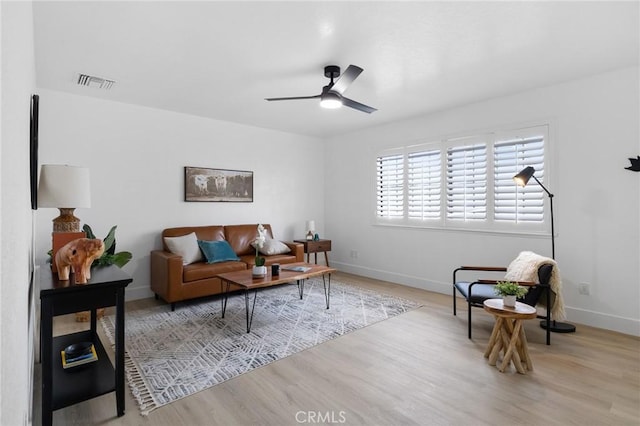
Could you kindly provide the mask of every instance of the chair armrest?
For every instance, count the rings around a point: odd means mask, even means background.
[[[494,272],[506,272],[507,268],[506,267],[486,266],[462,266],[457,268],[453,272],[453,283],[455,284],[457,280],[456,275],[459,271],[471,271]]]
[[[165,251],[159,250],[153,250],[150,255],[150,269],[151,288],[154,293],[159,294],[166,302],[173,302],[179,300],[183,281],[183,269],[182,256]]]
[[[462,266],[457,270],[464,270],[485,271],[489,271],[506,272],[508,268],[504,267],[497,267],[477,266]]]
[[[304,245],[300,243],[283,241],[284,244],[288,246],[291,250],[291,252],[296,258],[296,262],[304,262]]]

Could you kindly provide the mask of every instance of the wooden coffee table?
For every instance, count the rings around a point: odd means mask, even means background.
[[[272,276],[270,267],[266,276],[261,278],[254,278],[251,269],[220,274],[216,275],[221,281],[221,290],[223,294],[222,302],[222,318],[224,318],[228,299],[229,291],[232,285],[243,289],[245,298],[247,334],[250,332],[257,295],[259,289],[287,283],[296,282],[298,286],[299,295],[302,300],[304,292],[304,281],[309,278],[322,275],[324,287],[326,304],[326,309],[329,309],[330,303],[330,295],[331,273],[336,271],[336,269],[322,265],[317,265],[299,262],[299,263],[285,264],[281,265],[279,276]],[[303,271],[293,271],[285,269],[291,267],[301,267],[308,270]],[[249,291],[254,290],[254,295],[251,310],[250,307],[250,298]],[[325,281],[325,276],[329,277]]]

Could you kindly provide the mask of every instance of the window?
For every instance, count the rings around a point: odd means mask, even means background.
[[[536,171],[535,176],[542,182],[544,175],[544,139],[542,135],[526,138],[496,142],[494,146],[494,204],[495,220],[500,221],[520,223],[533,222],[541,223],[544,219],[544,193],[541,187],[533,182],[523,188],[513,184],[513,176],[526,167],[533,166]]]
[[[447,219],[478,220],[484,220],[487,216],[487,163],[486,144],[476,144],[447,149],[447,167],[446,171],[447,181]]]
[[[512,177],[527,166],[532,166],[536,169],[535,175],[542,183],[545,176],[545,147],[548,137],[548,125],[489,133],[442,141],[390,151],[377,157],[377,193],[376,216],[378,223],[406,224],[416,226],[495,230],[521,230],[544,231],[546,196],[541,186],[533,182],[523,188],[517,186]]]
[[[429,151],[413,152],[408,154],[408,168],[407,172],[408,178],[408,210],[407,215],[409,219],[427,220],[428,219],[439,219],[441,214],[441,169],[440,150],[431,150]]]
[[[377,217],[384,218],[402,218],[404,215],[404,159],[402,154],[377,157]]]

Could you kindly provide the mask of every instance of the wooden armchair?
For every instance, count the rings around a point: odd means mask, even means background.
[[[472,332],[472,307],[483,307],[483,302],[488,299],[498,298],[494,290],[498,280],[492,279],[476,279],[472,281],[458,281],[457,273],[461,271],[473,271],[479,274],[485,274],[508,271],[506,267],[461,266],[453,271],[453,314],[456,315],[456,290],[466,299],[468,306],[468,336],[471,340]],[[529,290],[525,297],[517,301],[533,306],[538,304],[543,294],[545,295],[544,301],[546,308],[546,315],[540,318],[546,318],[546,324],[550,324],[551,314],[551,300],[550,281],[553,269],[553,264],[544,264],[539,267],[537,272],[538,278],[538,282],[522,281],[517,281],[518,285],[528,286]],[[550,346],[550,329],[546,326],[546,344]]]

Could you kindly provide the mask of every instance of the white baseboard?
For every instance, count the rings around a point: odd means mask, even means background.
[[[451,294],[452,286],[451,282],[436,282],[420,277],[381,270],[332,261],[331,266],[343,272],[395,283],[434,292],[446,294]]]
[[[154,293],[151,290],[149,286],[146,287],[128,286],[125,291],[125,300],[128,301],[149,298],[154,297]]]
[[[333,261],[332,266],[343,272],[391,282],[435,292],[443,294],[451,294],[452,290],[452,282],[437,282],[420,277],[370,268],[351,264]],[[577,332],[579,332],[579,324],[613,331],[640,337],[640,321],[630,318],[626,318],[604,313],[565,306],[567,317],[566,321],[576,325]]]
[[[640,321],[634,319],[622,317],[604,313],[565,306],[565,310],[568,318],[567,322],[582,324],[593,327],[600,328],[640,337]]]

